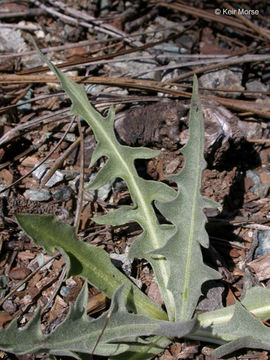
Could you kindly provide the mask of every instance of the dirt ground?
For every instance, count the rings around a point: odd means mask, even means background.
[[[205,126],[205,156],[207,164],[203,179],[202,194],[222,204],[222,212],[207,211],[207,225],[211,246],[205,257],[224,276],[211,287],[206,287],[197,311],[212,310],[235,303],[248,287],[258,284],[270,287],[270,248],[270,128],[269,124],[270,114],[270,4],[267,0],[243,1],[141,1],[111,0],[13,1],[0,1],[0,225],[0,325],[7,326],[13,318],[18,318],[21,325],[26,324],[39,304],[42,310],[42,330],[48,333],[65,318],[70,302],[74,302],[82,286],[82,279],[75,277],[65,280],[66,268],[62,256],[51,257],[35,246],[17,225],[14,215],[18,213],[55,214],[57,218],[76,227],[78,238],[104,248],[119,261],[126,248],[140,232],[135,223],[116,228],[95,224],[92,218],[131,201],[125,183],[119,178],[96,192],[82,191],[82,180],[89,182],[106,160],[102,159],[94,167],[88,168],[95,145],[94,136],[84,121],[79,124],[69,113],[70,103],[53,76],[42,63],[31,42],[31,35],[50,59],[78,82],[84,84],[90,101],[104,114],[112,104],[116,111],[115,130],[120,142],[132,146],[145,146],[160,150],[160,155],[149,161],[139,161],[135,164],[141,176],[167,182],[166,175],[177,173],[183,165],[183,158],[180,152],[188,137],[188,115],[193,73],[198,75]],[[181,340],[176,342],[158,356],[160,360],[183,359],[207,359],[213,345]],[[155,302],[163,305],[150,266],[143,261],[136,261],[132,269],[132,275]],[[89,288],[88,314],[98,316],[108,307],[108,300],[94,288]],[[227,359],[269,359],[268,352],[246,350],[230,355]],[[0,352],[0,359],[36,359],[30,355],[17,356]]]

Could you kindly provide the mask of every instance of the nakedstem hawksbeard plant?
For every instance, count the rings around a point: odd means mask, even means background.
[[[87,316],[87,284],[84,285],[74,305],[70,305],[70,309],[66,319],[49,334],[43,334],[40,327],[40,312],[38,308],[33,317],[25,327],[19,327],[15,318],[8,327],[0,329],[0,349],[15,354],[34,354],[38,352],[78,358],[94,354],[112,359],[150,359],[163,350],[175,338],[185,337],[214,343],[220,345],[210,354],[215,359],[238,349],[246,347],[270,350],[270,329],[261,321],[270,318],[270,290],[262,287],[254,287],[247,292],[243,301],[231,306],[196,316],[195,310],[200,297],[202,284],[208,280],[220,278],[219,273],[204,263],[200,248],[209,246],[209,240],[205,227],[206,218],[203,209],[217,207],[217,204],[201,195],[201,185],[202,173],[206,164],[203,156],[204,150],[204,126],[198,91],[198,82],[195,76],[189,118],[189,138],[185,146],[181,149],[185,162],[181,172],[167,177],[177,185],[177,191],[163,183],[139,177],[134,163],[136,159],[148,159],[157,156],[159,152],[143,147],[130,147],[119,144],[114,131],[114,112],[112,107],[105,118],[95,110],[89,102],[83,87],[74,83],[46,58],[40,53],[41,57],[55,74],[72,102],[71,112],[80,116],[93,130],[97,143],[91,162],[90,167],[101,157],[106,157],[106,163],[86,188],[97,189],[115,178],[121,178],[126,182],[133,205],[121,207],[105,215],[92,218],[96,223],[117,226],[133,221],[140,225],[142,232],[133,242],[129,251],[129,258],[144,258],[151,264],[165,306],[165,310],[157,306],[127,277],[111,264],[109,255],[102,249],[77,239],[73,227],[57,221],[55,217],[50,215],[46,216],[22,214],[16,216],[19,225],[37,246],[52,254],[57,249],[64,255],[68,269],[68,276],[81,276],[111,299],[110,309],[96,319]],[[158,220],[153,204],[167,220],[167,224],[161,224]]]

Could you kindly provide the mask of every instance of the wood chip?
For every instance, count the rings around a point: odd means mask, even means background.
[[[256,275],[259,281],[262,281],[270,278],[270,254],[265,254],[267,255],[262,256],[255,260],[249,263],[248,266]]]

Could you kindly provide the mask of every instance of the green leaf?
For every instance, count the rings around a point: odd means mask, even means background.
[[[200,314],[198,318],[200,326],[189,338],[198,340],[209,341],[218,344],[225,344],[213,351],[213,356],[217,357],[221,357],[231,352],[245,347],[250,348],[261,348],[269,351],[270,337],[270,329],[263,324],[260,320],[268,320],[270,317],[270,290],[262,287],[253,287],[247,291],[242,303],[238,302],[234,305],[217,310]]]
[[[108,157],[107,163],[98,173],[92,182],[87,186],[91,189],[96,189],[111,180],[117,177],[122,178],[126,183],[132,199],[133,205],[126,214],[124,221],[137,221],[143,230],[143,234],[135,241],[130,250],[130,257],[135,257],[144,258],[150,262],[153,268],[170,319],[174,318],[174,302],[171,292],[167,289],[167,285],[169,277],[169,272],[166,261],[163,257],[158,256],[154,257],[146,253],[164,246],[174,230],[173,226],[163,226],[159,224],[155,211],[152,205],[153,200],[168,201],[174,198],[176,194],[174,190],[165,184],[143,179],[139,176],[135,167],[134,161],[141,158],[146,159],[156,156],[159,152],[143,148],[133,148],[121,145],[116,138],[114,130],[114,110],[111,108],[106,118],[99,114],[88,101],[87,96],[83,88],[79,85],[74,83],[45,57],[36,47],[37,50],[44,61],[48,66],[57,76],[63,88],[72,101],[72,113],[80,115],[91,127],[94,133],[97,143],[97,145],[92,157],[91,166],[102,156]],[[112,225],[119,225],[120,221],[118,212],[112,213],[108,216],[95,218],[93,219],[100,223],[109,223]]]
[[[13,321],[7,329],[0,328],[0,349],[18,354],[45,352],[49,354],[71,356],[79,358],[79,354],[91,354],[98,340],[99,342],[95,350],[95,354],[99,355],[108,356],[117,355],[129,349],[129,342],[133,342],[141,336],[146,336],[154,334],[161,335],[176,335],[180,337],[184,336],[191,332],[196,324],[195,320],[186,322],[181,324],[172,324],[166,321],[156,320],[150,318],[128,313],[125,307],[125,294],[123,285],[116,291],[112,299],[111,305],[109,310],[97,319],[93,319],[87,316],[86,312],[88,295],[87,286],[85,285],[79,295],[74,306],[71,305],[67,317],[53,332],[48,335],[42,335],[40,328],[39,311],[37,311],[35,315],[28,325],[19,329],[16,324],[16,320]],[[106,324],[104,332],[100,338],[100,334]]]
[[[244,298],[241,303],[246,309],[257,317],[262,320],[266,320],[270,318],[270,289],[258,286],[257,286],[250,289],[248,289]],[[202,328],[207,328],[212,326],[219,325],[226,323],[231,319],[234,313],[235,309],[235,304],[230,306],[213,311],[204,313],[198,315],[198,319]]]
[[[217,336],[222,337],[222,340],[230,340],[230,342],[224,345],[213,351],[212,355],[218,358],[222,357],[227,354],[242,348],[258,348],[268,350],[270,350],[270,328],[266,326],[257,318],[248,311],[238,302],[237,302],[235,306],[235,310],[233,316],[229,322],[224,325],[217,325],[213,327],[213,334]]]
[[[148,360],[152,359],[155,355],[157,355],[161,352],[170,344],[171,340],[168,339],[164,337],[153,336],[146,339],[148,343],[146,344],[131,344],[129,347],[128,351],[127,351],[116,356],[111,357],[110,360]]]
[[[167,319],[166,314],[144,294],[123,274],[111,263],[109,255],[104,250],[97,247],[78,240],[75,234],[74,228],[66,224],[56,221],[55,216],[50,215],[46,216],[26,214],[22,215],[17,215],[16,218],[19,224],[29,237],[33,240],[35,244],[44,248],[48,252],[53,254],[56,248],[63,253],[68,265],[68,276],[74,275],[83,277],[107,296],[111,298],[116,289],[122,284],[126,284],[125,293],[128,299],[128,305],[130,309],[140,314],[151,316],[152,318]]]
[[[203,210],[209,206],[213,207],[213,202],[209,202],[201,196],[201,189],[202,173],[205,168],[206,163],[204,159],[204,128],[203,119],[198,92],[198,82],[196,77],[194,77],[193,92],[189,117],[189,138],[187,143],[181,150],[184,156],[185,161],[184,166],[179,174],[168,176],[178,185],[178,193],[174,200],[165,203],[157,202],[157,207],[166,218],[175,225],[176,230],[174,234],[161,249],[151,252],[154,254],[159,254],[164,256],[168,262],[170,273],[168,288],[173,295],[175,306],[175,317],[176,321],[181,321],[189,319],[192,317],[199,298],[201,295],[201,285],[206,281],[212,279],[216,279],[220,277],[218,273],[204,264],[201,251],[201,246],[207,248],[209,245],[209,240],[205,228],[206,217]]]

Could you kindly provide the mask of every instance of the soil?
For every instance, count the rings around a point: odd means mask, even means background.
[[[181,149],[188,139],[188,117],[193,73],[198,74],[205,127],[205,156],[207,167],[203,174],[202,194],[220,203],[222,212],[209,208],[206,212],[208,221],[206,226],[210,237],[210,248],[204,254],[205,260],[222,273],[222,280],[203,288],[204,295],[198,305],[198,311],[212,310],[235,303],[240,298],[248,282],[270,287],[270,274],[260,269],[268,266],[270,245],[256,255],[262,241],[270,241],[270,142],[269,51],[270,5],[267,0],[230,4],[235,7],[258,11],[257,15],[227,15],[228,4],[217,1],[166,1],[158,3],[142,1],[32,1],[2,1],[0,5],[0,103],[1,107],[0,150],[0,325],[6,326],[16,317],[22,326],[29,321],[38,305],[42,308],[42,330],[48,333],[65,318],[70,302],[74,302],[84,282],[78,277],[65,279],[66,268],[62,256],[57,256],[47,265],[42,265],[52,258],[33,244],[17,225],[14,215],[19,213],[54,214],[61,220],[76,227],[78,238],[104,248],[111,254],[121,255],[141,230],[134,223],[114,228],[96,224],[91,217],[131,202],[126,186],[120,179],[95,193],[85,191],[80,201],[80,173],[87,183],[107,159],[102,159],[89,169],[92,154],[96,144],[93,134],[85,122],[76,123],[70,114],[70,102],[53,77],[42,64],[33,47],[30,36],[34,37],[37,44],[54,61],[76,80],[86,85],[89,99],[102,114],[106,114],[110,105],[114,105],[116,112],[115,131],[120,143],[132,146],[144,146],[160,150],[160,154],[154,159],[135,162],[140,176],[170,183],[165,175],[180,172],[184,162]],[[156,358],[161,360],[186,359],[207,360],[214,346],[198,342],[182,340],[175,342]],[[131,274],[155,303],[162,305],[162,301],[150,267],[145,261],[135,260]],[[89,286],[88,314],[97,317],[108,307],[108,300],[96,289]],[[267,351],[246,349],[226,357],[230,359],[267,359],[270,355]],[[0,359],[36,359],[47,355],[16,355],[0,352]],[[47,161],[37,170],[36,166],[47,157]],[[242,270],[250,264],[249,276]],[[8,295],[20,283],[20,288]],[[81,133],[83,141],[78,141]]]

